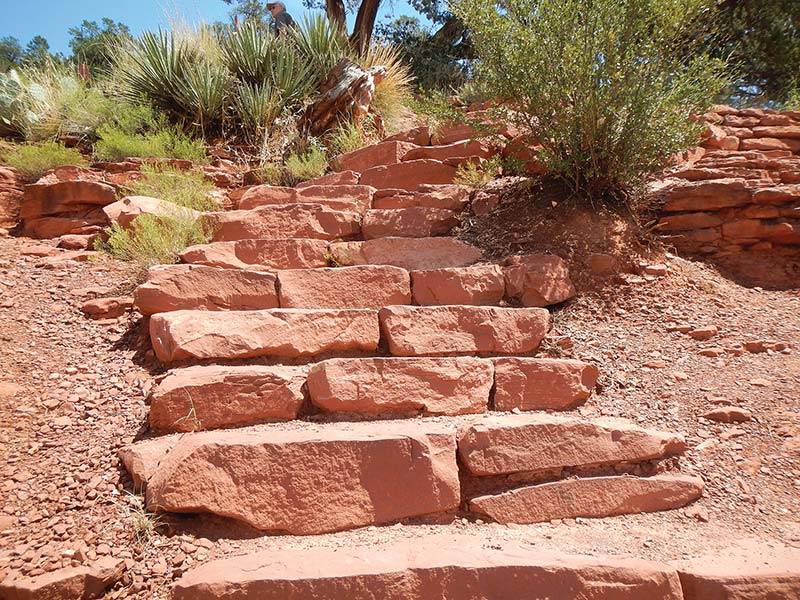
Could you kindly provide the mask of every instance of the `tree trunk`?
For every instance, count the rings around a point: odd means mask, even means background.
[[[361,4],[358,11],[353,32],[350,37],[350,42],[353,48],[360,52],[364,52],[369,47],[378,10],[381,0],[362,0]]]
[[[326,13],[329,20],[341,33],[346,34],[346,19],[345,6],[343,0],[326,0]]]

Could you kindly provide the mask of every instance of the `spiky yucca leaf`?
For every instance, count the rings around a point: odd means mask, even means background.
[[[268,76],[276,45],[280,43],[277,37],[252,22],[247,22],[237,31],[233,32],[222,41],[222,50],[223,58],[229,70],[243,82],[255,85],[262,83]]]
[[[224,66],[211,63],[201,60],[187,67],[184,78],[179,82],[179,100],[184,110],[193,120],[192,124],[199,127],[204,133],[208,127],[220,123],[224,117],[228,96],[231,90],[232,79]]]
[[[319,13],[312,16],[304,15],[298,28],[292,30],[292,36],[300,55],[309,67],[314,80],[314,87],[322,82],[334,66],[344,57],[347,44],[346,38],[323,14]]]
[[[247,136],[252,142],[256,142],[263,137],[280,114],[282,105],[282,101],[279,91],[267,81],[259,85],[244,83],[238,86],[233,102],[235,112]]]

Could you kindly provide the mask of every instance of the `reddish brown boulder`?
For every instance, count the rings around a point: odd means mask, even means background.
[[[338,160],[339,169],[355,171],[362,174],[374,167],[399,163],[405,154],[418,146],[409,142],[391,140],[369,146],[341,155]]]
[[[456,168],[434,160],[416,160],[391,165],[374,167],[361,174],[361,184],[371,186],[377,189],[395,188],[414,191],[424,184],[452,184],[456,174]]]
[[[201,216],[200,212],[164,200],[142,196],[129,196],[106,206],[103,211],[111,223],[117,223],[124,228],[130,228],[138,217],[143,214],[147,214],[162,217],[185,218],[195,220]]]
[[[330,173],[317,178],[302,182],[296,185],[296,189],[300,190],[307,187],[319,185],[355,185],[359,183],[360,173],[352,171],[341,171],[343,172]]]
[[[100,233],[109,223],[102,211],[100,215],[90,216],[85,215],[73,217],[45,217],[24,222],[23,235],[33,238],[42,239],[49,239],[71,234],[82,235]]]
[[[575,296],[576,292],[569,276],[569,271],[565,262],[560,257],[553,255],[533,254],[508,257],[505,263],[504,273],[506,282],[506,295],[511,298],[517,298],[524,306],[535,307],[542,307],[563,302]]]
[[[601,419],[586,421],[543,414],[487,416],[460,432],[458,444],[459,455],[463,464],[474,475],[483,476],[579,467],[593,467],[645,461],[683,453],[686,447],[683,439],[675,434],[643,429],[620,419]]]
[[[483,158],[490,158],[494,155],[495,151],[487,141],[479,140],[463,140],[449,144],[438,146],[420,147],[409,150],[402,158],[403,161],[426,159],[431,159],[444,162],[449,159],[471,157],[475,156]]]
[[[296,418],[304,399],[302,387],[305,382],[306,369],[302,367],[268,366],[196,366],[170,371],[150,393],[150,425],[153,430],[184,432],[277,420],[288,420]]]
[[[107,589],[121,579],[125,570],[125,561],[108,556],[99,558],[91,564],[78,567],[63,568],[33,577],[15,578],[11,576],[0,582],[0,596],[5,600],[60,600],[64,599],[89,600],[103,597]]]
[[[350,237],[358,234],[360,230],[358,213],[350,212],[336,211],[318,204],[291,204],[266,206],[250,210],[242,210],[206,213],[206,221],[211,230],[215,232],[213,241],[233,241],[251,238],[281,239],[288,238],[305,238],[329,240]]]
[[[474,498],[469,502],[470,510],[489,517],[503,524],[513,523],[528,524],[568,518],[583,517],[598,518],[677,509],[690,503],[702,496],[704,486],[700,478],[682,475],[657,475],[652,477],[642,478],[627,476],[615,476],[565,480],[519,488],[506,492]]]
[[[326,360],[313,366],[308,375],[308,388],[312,403],[326,411],[375,415],[454,415],[486,412],[493,380],[491,362],[464,356],[463,358],[395,358],[339,359]]]
[[[409,142],[419,146],[428,146],[431,142],[431,134],[430,129],[426,126],[418,126],[391,136],[385,139],[384,142],[394,141]]]
[[[214,600],[237,597],[264,600],[305,600],[313,598],[332,600],[353,600],[357,598],[378,598],[382,600],[439,599],[464,600],[494,599],[601,600],[684,600],[676,571],[666,565],[638,560],[604,557],[561,556],[528,543],[505,541],[501,544],[488,544],[484,535],[440,534],[404,537],[380,544],[321,546],[300,549],[284,547],[207,563],[185,574],[173,587],[173,600]]]
[[[363,236],[367,240],[378,238],[395,237],[421,238],[438,236],[447,234],[459,222],[455,212],[446,209],[423,207],[383,210],[366,210],[362,227]]]
[[[670,186],[664,194],[665,200],[663,210],[668,212],[717,210],[723,208],[747,205],[751,200],[751,190],[747,187],[745,178],[731,178],[722,180],[683,182]]]
[[[315,355],[330,351],[373,351],[377,348],[379,333],[375,310],[324,310],[274,309],[255,311],[230,311],[210,312],[185,310],[155,314],[150,321],[150,336],[156,356],[166,362],[190,358],[205,359],[226,359],[268,356],[289,358]]]
[[[458,507],[460,498],[453,432],[447,426],[418,422],[332,424],[288,430],[268,426],[184,435],[160,464],[147,486],[147,505],[152,510],[217,514],[242,521],[258,529],[297,535],[319,534],[453,510]]]
[[[172,449],[180,438],[175,436],[163,436],[129,445],[120,449],[118,453],[119,458],[131,476],[133,481],[135,493],[144,493],[148,481],[155,473],[161,461]]]
[[[503,298],[505,291],[505,280],[501,268],[496,265],[481,265],[477,266],[412,272],[412,290],[415,303],[422,305],[497,305]]]
[[[88,206],[97,207],[106,206],[116,201],[116,194],[113,186],[95,181],[75,180],[70,180],[53,183],[38,183],[25,186],[24,198],[20,213],[20,217],[24,220],[34,219],[42,216],[55,215],[72,210],[75,206],[84,207]]]
[[[87,301],[82,304],[81,309],[84,313],[96,319],[112,319],[120,317],[132,308],[134,304],[132,297],[104,297],[102,298],[97,298]]]
[[[276,277],[268,273],[238,269],[224,269],[199,265],[161,265],[149,269],[147,281],[138,287],[134,293],[134,304],[143,315],[179,310],[253,310],[275,308],[279,307],[276,289]]]
[[[730,423],[746,422],[751,420],[753,414],[748,410],[740,407],[732,406],[723,406],[710,410],[702,416],[707,419],[719,422]]]
[[[324,267],[328,265],[327,255],[328,245],[324,240],[294,238],[292,239],[247,239],[229,242],[218,242],[209,244],[192,246],[183,251],[180,256],[183,262],[218,267],[257,270],[274,270]]]
[[[411,303],[410,279],[407,271],[398,267],[365,265],[359,266],[335,268],[287,270],[278,272],[280,284],[280,307],[285,308],[367,308],[377,309],[390,305]]]
[[[69,250],[84,250],[93,248],[96,240],[100,239],[100,234],[79,235],[69,234],[61,236],[58,240],[57,247]]]
[[[392,354],[396,356],[456,355],[479,353],[521,354],[534,351],[538,347],[549,328],[549,314],[547,310],[535,308],[517,309],[492,307],[450,306],[418,307],[393,306],[383,308],[379,313],[382,332]]]
[[[395,209],[410,208],[416,206],[451,210],[458,212],[464,209],[469,202],[470,194],[470,189],[465,186],[457,185],[436,185],[432,186],[421,186],[419,191],[413,192],[391,189],[378,191],[373,197],[373,209]]]
[[[525,411],[534,410],[563,410],[573,408],[587,399],[594,389],[599,373],[595,366],[581,361],[568,359],[524,358],[501,358],[493,360],[495,367],[495,391],[492,404],[496,410],[509,411],[516,409]]]
[[[360,242],[343,242],[330,244],[330,251],[334,261],[340,265],[384,264],[397,266],[409,270],[421,270],[467,266],[478,261],[482,255],[481,250],[454,238],[444,237],[434,238],[382,238]]]

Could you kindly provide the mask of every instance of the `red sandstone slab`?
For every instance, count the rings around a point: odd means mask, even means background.
[[[414,191],[424,184],[452,184],[456,174],[456,168],[434,160],[416,160],[391,165],[374,167],[362,173],[360,182],[364,185],[369,185],[377,189],[394,188]]]
[[[564,260],[555,255],[535,254],[529,254],[509,257],[505,262],[504,273],[506,281],[506,295],[511,298],[516,298],[526,307],[542,307],[563,302],[575,296],[576,292],[569,275],[569,270]]]
[[[744,150],[787,150],[793,152],[800,152],[800,140],[787,138],[759,137],[741,140],[741,148]]]
[[[466,266],[476,262],[482,257],[482,251],[475,247],[453,238],[445,237],[431,238],[382,238],[360,242],[339,242],[330,244],[330,250],[333,260],[340,265],[362,265],[366,264],[393,265],[409,270],[420,270]]]
[[[95,181],[72,180],[53,183],[38,183],[25,186],[24,197],[20,210],[20,219],[28,220],[69,211],[73,206],[80,205],[105,206],[116,201],[116,194],[113,186]]]
[[[581,557],[555,554],[528,543],[505,541],[502,545],[488,544],[482,535],[438,534],[407,537],[377,544],[314,547],[302,549],[284,547],[207,563],[185,574],[173,587],[173,600],[231,600],[235,598],[259,600],[351,600],[373,598],[383,600],[475,600],[494,599],[523,600],[683,600],[678,574],[668,565],[616,557]]]
[[[212,366],[195,366],[170,371],[151,392],[149,421],[152,429],[157,431],[184,432],[279,420],[290,420],[296,418],[304,399],[302,388],[306,380],[306,368],[281,366]]]
[[[277,274],[280,282],[280,304],[282,308],[367,308],[378,309],[391,304],[411,304],[410,276],[406,270],[397,267],[365,265],[339,268],[305,269],[281,271]]]
[[[660,219],[658,225],[659,231],[682,231],[715,227],[719,226],[723,223],[723,219],[717,214],[706,212],[700,212],[698,213],[692,213],[670,214]]]
[[[317,202],[335,208],[334,203],[350,204],[354,206],[356,211],[361,213],[370,208],[373,196],[376,190],[372,187],[358,184],[346,185],[311,185],[297,189],[297,197],[299,202]]]
[[[455,212],[447,209],[423,207],[418,206],[409,208],[384,210],[370,210],[366,211],[362,225],[363,236],[366,240],[390,237],[401,237],[418,238],[433,237],[447,234],[459,222]]]
[[[589,421],[544,414],[487,416],[464,428],[459,435],[458,448],[462,463],[474,475],[479,476],[508,474],[518,472],[536,472],[567,468],[582,468],[641,462],[683,453],[686,447],[684,439],[675,434],[639,428],[632,423],[619,419],[597,419]]]
[[[249,239],[192,246],[183,251],[180,256],[183,262],[217,267],[256,270],[276,270],[326,267],[328,263],[327,255],[328,245],[324,240],[293,238],[291,239]]]
[[[360,230],[360,215],[355,212],[336,211],[318,204],[291,204],[265,206],[253,209],[206,213],[205,220],[214,233],[213,241],[233,241],[251,238],[281,239],[288,238],[305,238],[329,240],[351,237],[358,234]]]
[[[411,272],[412,290],[415,303],[419,305],[498,305],[505,293],[505,280],[501,268],[496,265],[479,265],[479,266]]]
[[[393,306],[382,308],[379,314],[382,334],[387,342],[391,354],[397,356],[452,355],[483,353],[522,354],[534,351],[538,347],[549,328],[549,314],[547,310],[535,308],[519,309],[491,307],[452,306],[416,307],[406,306]]]
[[[456,460],[454,432],[448,427],[433,422],[386,422],[329,424],[322,426],[307,425],[301,429],[288,430],[271,426],[183,435],[173,449],[160,463],[147,485],[147,507],[166,512],[211,513],[239,520],[261,530],[299,535],[319,534],[455,510],[461,500]]]
[[[359,183],[360,173],[352,171],[343,171],[336,173],[330,173],[317,178],[302,182],[296,185],[296,189],[300,190],[307,187],[319,185],[355,185]]]
[[[214,312],[183,310],[154,315],[150,321],[150,336],[156,356],[162,361],[167,362],[191,358],[202,359],[228,359],[266,356],[290,358],[315,355],[332,351],[373,351],[377,348],[379,333],[375,310],[327,310],[273,309],[254,311],[226,311]]]
[[[374,195],[372,205],[374,209],[394,209],[409,208],[417,206],[445,209],[459,212],[468,205],[471,191],[466,186],[456,185],[442,185],[440,186],[422,186],[417,192],[410,192],[402,190],[382,190]]]
[[[800,140],[800,125],[789,125],[785,126],[774,126],[756,127],[752,130],[757,137],[768,138],[791,139]]]
[[[583,517],[596,518],[670,510],[682,507],[701,497],[704,485],[701,479],[685,475],[668,475],[664,474],[646,478],[627,476],[617,476],[571,479],[518,488],[507,492],[474,498],[469,502],[470,510],[489,517],[503,524],[513,523],[526,524],[550,521],[556,519]]]
[[[599,373],[595,366],[581,361],[568,359],[524,358],[499,358],[493,360],[495,367],[495,392],[493,398],[493,405],[496,410],[509,411],[516,409],[525,411],[536,410],[564,410],[573,408],[587,399],[594,389]]]
[[[493,381],[493,371],[490,361],[469,357],[456,358],[382,358],[326,360],[313,366],[308,374],[308,388],[312,403],[326,411],[370,415],[460,415],[486,412]]]
[[[0,582],[0,597],[4,600],[62,600],[71,599],[88,600],[104,597],[107,590],[121,579],[125,571],[125,561],[111,556],[103,556],[90,563],[75,567],[67,567],[58,569],[32,577],[15,577],[12,573]]]
[[[163,436],[131,444],[122,448],[118,452],[118,456],[133,479],[134,488],[133,492],[139,494],[144,493],[148,481],[155,473],[160,463],[174,447],[179,438],[172,436]]]
[[[339,167],[343,170],[355,171],[362,174],[374,167],[399,163],[406,153],[418,147],[415,143],[391,140],[369,146],[341,155],[338,160]]]
[[[496,153],[487,141],[479,140],[463,140],[449,144],[438,146],[420,147],[409,150],[402,158],[403,161],[426,159],[430,159],[442,161],[455,158],[478,157],[487,159],[492,157]]]
[[[394,141],[409,142],[419,146],[428,146],[431,142],[431,134],[430,129],[426,126],[418,126],[391,136],[385,139],[384,142]]]
[[[672,185],[664,192],[665,202],[663,210],[669,212],[719,210],[723,208],[741,206],[750,203],[751,191],[746,184],[746,180],[741,178],[729,178],[720,180],[687,182]]]
[[[135,289],[134,296],[134,304],[139,311],[145,315],[178,310],[252,310],[278,308],[278,296],[276,290],[276,276],[268,273],[238,269],[228,269],[188,264],[186,265],[161,265],[150,268],[146,282]]]
[[[260,206],[274,204],[287,204],[296,202],[297,193],[295,189],[288,187],[264,184],[246,187],[235,203],[236,209],[247,210]]]

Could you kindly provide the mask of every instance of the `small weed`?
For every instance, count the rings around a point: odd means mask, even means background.
[[[494,157],[481,165],[470,161],[463,163],[457,168],[454,183],[478,189],[484,187],[494,179],[501,167],[501,163],[498,157]]]
[[[150,165],[144,164],[141,169],[142,177],[134,181],[126,187],[130,195],[147,196],[165,200],[184,207],[200,211],[210,211],[219,208],[216,203],[209,194],[215,187],[211,182],[207,181],[202,173],[177,168],[162,164]]]
[[[122,505],[132,530],[132,539],[134,546],[141,550],[145,549],[152,545],[154,539],[160,528],[165,524],[162,516],[149,511],[146,507],[145,502],[143,497],[126,491],[129,503]]]
[[[342,154],[354,151],[366,146],[377,141],[377,137],[371,132],[366,132],[357,125],[351,122],[347,122],[342,124],[329,133],[326,139],[326,144],[333,154]]]
[[[202,423],[197,415],[196,407],[188,390],[184,390],[189,400],[190,406],[189,412],[184,416],[175,421],[175,425],[188,420],[191,424],[191,431],[200,431],[202,428]]]
[[[38,179],[48,170],[65,165],[87,165],[86,161],[78,151],[56,142],[44,142],[37,144],[28,144],[17,146],[0,157],[6,164],[20,171],[27,181],[34,181]]]
[[[328,166],[325,151],[315,146],[311,146],[304,154],[293,154],[288,157],[285,164],[287,174],[291,185],[314,178],[322,176],[325,172]]]

